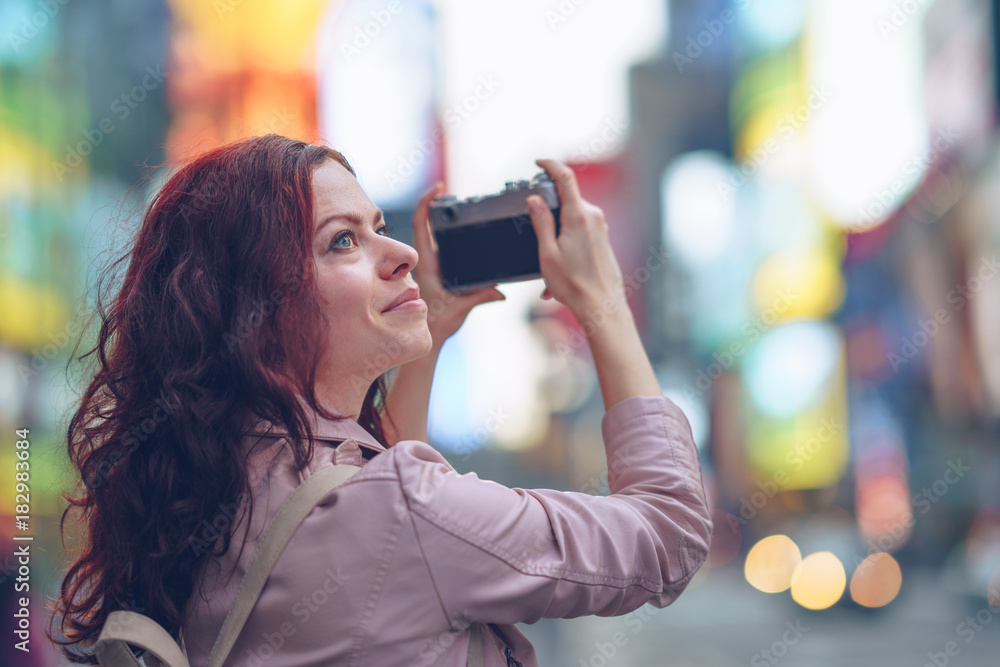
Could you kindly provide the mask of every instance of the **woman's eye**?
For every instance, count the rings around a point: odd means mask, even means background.
[[[331,250],[335,248],[342,249],[346,249],[350,247],[339,243],[344,239],[349,238],[354,239],[354,235],[353,232],[347,231],[345,230],[334,237],[331,241],[330,248]]]
[[[348,249],[351,247],[340,243],[344,238],[350,238],[356,242],[356,236],[352,231],[344,230],[338,234],[331,240],[330,249]],[[392,229],[387,225],[382,225],[377,231],[377,233],[381,233],[386,236],[388,236]]]

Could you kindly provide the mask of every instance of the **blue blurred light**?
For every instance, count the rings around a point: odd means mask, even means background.
[[[763,335],[757,346],[748,354],[745,367],[752,400],[764,414],[776,417],[789,417],[803,411],[819,399],[833,377],[840,359],[840,336],[835,326],[825,322],[801,321],[782,326]]]

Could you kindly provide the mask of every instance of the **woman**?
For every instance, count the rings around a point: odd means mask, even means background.
[[[95,662],[83,648],[93,644],[108,613],[119,608],[141,611],[184,640],[192,666],[204,665],[264,529],[296,485],[320,468],[348,462],[362,469],[339,487],[337,504],[319,505],[298,528],[277,562],[225,665],[466,665],[472,622],[492,623],[484,637],[484,665],[537,665],[533,649],[514,623],[593,614],[622,615],[643,605],[667,606],[679,595],[706,558],[711,524],[691,431],[682,412],[662,394],[638,337],[601,211],[581,198],[572,170],[552,159],[538,162],[556,180],[561,198],[561,229],[557,239],[552,212],[535,197],[528,201],[548,297],[567,305],[585,327],[607,409],[601,426],[608,457],[610,497],[510,487],[458,473],[425,440],[428,401],[436,355],[476,304],[504,296],[492,287],[460,298],[447,294],[438,275],[436,250],[426,213],[438,186],[421,199],[414,220],[415,249],[389,237],[379,211],[362,190],[345,158],[333,150],[269,134],[214,149],[178,171],[153,201],[139,230],[125,279],[101,327],[99,367],[68,430],[69,450],[87,488],[70,506],[82,508],[89,530],[83,551],[66,575],[56,610],[61,615],[66,655],[76,662]],[[399,369],[388,394],[384,374]]]

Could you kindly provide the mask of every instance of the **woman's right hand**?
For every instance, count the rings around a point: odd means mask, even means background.
[[[529,212],[538,241],[540,270],[546,284],[546,293],[570,308],[579,321],[583,321],[593,309],[602,307],[627,308],[622,273],[610,243],[608,225],[600,208],[582,199],[574,173],[568,166],[557,160],[545,159],[536,161],[555,181],[560,201],[560,229],[557,237],[555,231],[555,221],[551,210],[540,196],[534,195],[528,198]]]

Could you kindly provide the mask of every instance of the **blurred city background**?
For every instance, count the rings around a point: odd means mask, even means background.
[[[32,653],[14,651],[11,631],[3,632],[0,664],[61,665],[41,631],[67,559],[58,531],[59,516],[76,482],[65,454],[65,429],[83,380],[65,365],[78,339],[90,345],[96,274],[126,245],[151,195],[179,163],[218,144],[267,131],[330,145],[347,154],[372,200],[386,211],[394,236],[411,243],[410,217],[418,197],[438,179],[457,196],[489,193],[539,172],[533,159],[556,156],[574,166],[585,198],[604,208],[632,307],[664,392],[684,409],[696,436],[716,525],[710,561],[675,604],[661,611],[648,605],[624,617],[550,620],[522,626],[544,666],[1000,665],[1000,510],[1000,146],[997,141],[998,2],[986,0],[513,0],[489,3],[452,0],[132,0],[1,0],[0,9],[0,465],[0,566],[4,625],[14,612],[15,429],[30,428],[33,556],[31,577]],[[508,301],[478,308],[442,351],[431,400],[428,438],[458,468],[512,486],[608,493],[600,427],[604,405],[584,337],[569,310],[542,299],[539,280],[500,285]]]

